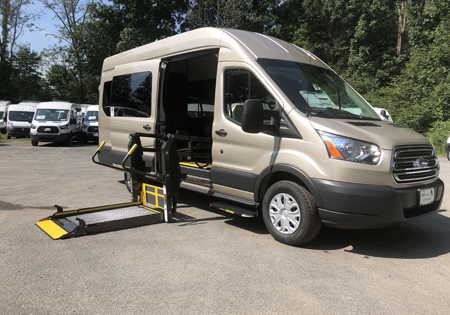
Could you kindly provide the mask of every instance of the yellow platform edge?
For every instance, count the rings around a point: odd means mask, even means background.
[[[48,235],[53,239],[58,239],[64,235],[68,233],[68,232],[52,221],[50,220],[44,220],[36,223],[36,225],[40,228]]]

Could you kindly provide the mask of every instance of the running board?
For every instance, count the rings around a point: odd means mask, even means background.
[[[221,202],[214,202],[210,204],[210,207],[213,208],[227,212],[232,214],[239,215],[243,217],[257,217],[257,211],[248,209],[233,205],[228,204]]]

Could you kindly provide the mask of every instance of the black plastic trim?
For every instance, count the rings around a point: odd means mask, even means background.
[[[320,215],[325,225],[341,228],[357,229],[378,228],[394,225],[408,220],[417,217],[436,212],[441,206],[444,189],[444,183],[439,179],[433,183],[426,185],[419,185],[409,188],[396,189],[388,186],[366,185],[340,182],[318,179],[312,179],[313,183],[317,190],[320,194],[323,204],[319,209]],[[424,206],[419,206],[419,189],[435,188],[435,200],[432,204]]]
[[[211,167],[211,181],[215,184],[224,186],[249,192],[253,192],[254,188],[258,175],[239,171],[233,170],[217,167]]]
[[[109,147],[105,146],[101,150],[98,155],[98,159],[100,163],[109,165],[111,166],[115,164],[118,165],[122,165],[123,160],[127,154],[126,152],[122,152],[113,150]],[[152,168],[150,169],[154,170],[154,159],[153,157],[143,156],[143,159],[147,168]],[[130,167],[129,161],[127,161],[126,166]]]
[[[283,164],[278,164],[276,165],[270,166],[263,170],[256,180],[254,192],[254,197],[256,202],[261,202],[263,198],[263,194],[268,188],[267,186],[272,176],[276,176],[276,174],[282,172],[291,174],[293,176],[303,183],[311,194],[312,194],[318,207],[322,207],[322,201],[320,195],[317,190],[312,180],[304,173],[300,170],[292,166]],[[290,178],[285,178],[288,180]]]

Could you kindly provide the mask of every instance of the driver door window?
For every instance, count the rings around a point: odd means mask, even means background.
[[[263,85],[250,71],[243,69],[231,69],[225,71],[225,95],[224,108],[225,116],[230,120],[240,125],[242,120],[242,116],[244,104],[247,99],[260,99],[263,104],[263,108],[268,110],[277,108],[275,99],[267,90]]]

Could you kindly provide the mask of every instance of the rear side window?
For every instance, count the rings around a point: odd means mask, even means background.
[[[105,82],[103,96],[103,110],[107,116],[122,117],[150,117],[151,111],[152,73],[148,71],[146,72],[142,72],[122,75],[113,77],[112,81]]]

